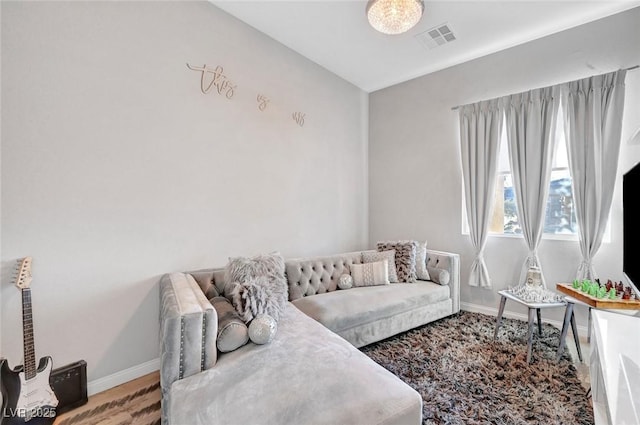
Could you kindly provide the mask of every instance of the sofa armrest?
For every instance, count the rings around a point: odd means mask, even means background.
[[[459,254],[435,250],[427,249],[427,267],[441,269],[448,271],[449,275],[449,285],[451,289],[451,295],[453,302],[453,313],[456,313],[460,311],[460,265]]]
[[[168,391],[175,381],[195,374],[214,366],[217,359],[216,341],[218,324],[216,311],[207,299],[199,286],[190,274],[180,273],[171,273],[163,276],[160,282],[160,379],[163,392]]]

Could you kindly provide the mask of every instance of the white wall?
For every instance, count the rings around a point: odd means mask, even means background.
[[[462,188],[457,111],[452,111],[450,107],[564,82],[640,64],[640,7],[630,11],[475,60],[386,89],[370,94],[369,195],[370,243],[383,239],[426,238],[430,247],[461,253],[462,302],[486,312],[497,309],[499,299],[496,292],[516,283],[527,249],[523,239],[488,237],[485,257],[493,283],[493,290],[472,288],[467,285],[468,272],[474,253],[469,237],[461,234],[462,210]],[[542,240],[539,252],[547,280],[555,289],[555,282],[572,281],[580,258],[578,241]],[[640,159],[640,145],[628,143],[640,124],[640,69],[627,73],[626,100],[619,169],[619,176]],[[622,204],[621,186],[618,182],[615,189],[612,211],[611,242],[602,246],[593,263],[601,278],[622,280]],[[578,326],[586,327],[586,311],[578,307]],[[517,305],[507,304],[507,309],[516,314],[526,313]],[[551,320],[561,320],[562,310],[548,313]]]
[[[328,254],[367,248],[367,168],[368,94],[205,2],[2,2],[2,284],[1,351],[13,367],[22,361],[20,294],[7,275],[17,258],[33,255],[33,288],[36,356],[53,355],[54,367],[86,359],[89,382],[147,362],[158,357],[158,279],[165,272],[225,265],[229,256],[252,255],[278,249],[285,257]],[[186,63],[220,65],[237,87],[231,101],[216,93],[201,94],[199,74],[186,68]],[[256,94],[266,94],[272,101],[264,113],[257,109]],[[306,112],[304,128],[290,118],[293,111]]]

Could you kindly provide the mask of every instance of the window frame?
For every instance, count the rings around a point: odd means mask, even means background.
[[[577,232],[572,234],[566,233],[547,233],[543,231],[542,236],[542,240],[576,241],[580,240],[578,227]],[[466,202],[464,190],[464,181],[462,187],[462,235],[470,235],[470,230],[468,224],[468,219],[466,207]],[[486,236],[490,237],[518,239],[524,239],[523,234],[509,233],[499,233],[488,231]],[[607,223],[603,237],[602,243],[611,243],[611,210],[607,219]],[[506,122],[503,120],[501,132],[500,151],[506,146]],[[573,195],[573,179],[571,175],[571,170],[568,163],[566,167],[552,167],[551,172],[558,171],[567,171],[571,177],[571,190]],[[557,144],[564,143],[566,150],[566,141],[563,128],[556,128],[556,135],[561,134],[561,140],[557,140]],[[496,178],[513,174],[509,163],[507,171],[496,171]],[[554,154],[554,163],[558,150],[557,145]],[[559,116],[558,121],[562,116],[560,109],[558,112]],[[492,208],[496,207],[495,201]]]

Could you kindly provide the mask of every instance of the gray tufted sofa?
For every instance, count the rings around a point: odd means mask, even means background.
[[[455,313],[459,311],[459,258],[457,254],[428,250],[428,264],[447,271],[450,277],[447,286],[425,281],[337,290],[337,283],[342,273],[348,272],[351,264],[362,262],[362,251],[323,257],[290,259],[286,261],[286,274],[289,287],[289,303],[279,321],[276,338],[267,345],[248,344],[232,352],[221,354],[216,351],[217,315],[208,300],[215,292],[224,293],[224,268],[210,269],[184,273],[168,273],[160,280],[160,289],[162,422],[171,425],[225,424],[229,425],[340,424],[422,424],[422,399],[416,391],[361,352],[357,348]]]

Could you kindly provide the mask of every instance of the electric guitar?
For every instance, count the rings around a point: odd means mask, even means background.
[[[23,337],[24,353],[24,366],[19,366],[11,370],[6,359],[0,360],[0,380],[2,392],[2,407],[0,419],[0,425],[18,424],[39,425],[48,425],[54,422],[58,400],[50,385],[49,381],[52,368],[52,358],[47,356],[40,359],[38,367],[36,365],[34,343],[30,284],[32,279],[31,274],[32,257],[25,257],[19,261],[18,270],[15,284],[21,290],[22,298]]]

